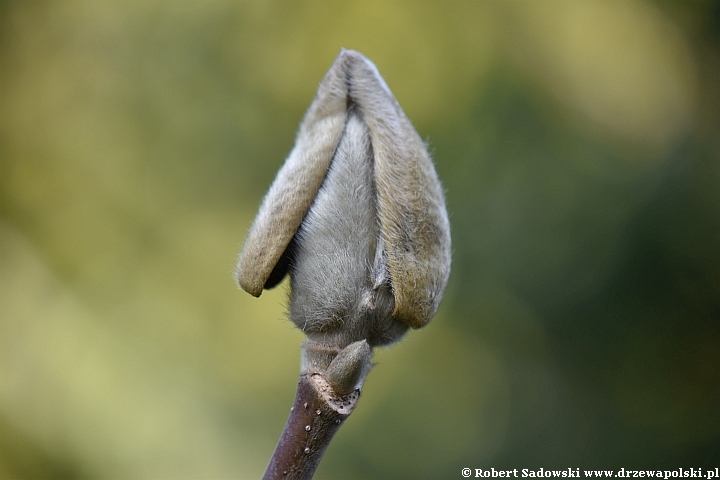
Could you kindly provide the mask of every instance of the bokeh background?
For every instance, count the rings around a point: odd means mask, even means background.
[[[378,351],[358,409],[337,435],[318,470],[317,479],[460,478],[460,468],[707,468],[720,466],[720,1],[385,2],[169,1],[0,1],[0,478],[259,478],[275,446],[294,396],[302,337],[285,318],[286,283],[256,300],[235,287],[232,276],[235,257],[264,193],[293,144],[295,130],[320,81],[342,46],[359,50],[373,60],[431,150],[446,191],[453,231],[454,273],[435,321],[391,348]]]

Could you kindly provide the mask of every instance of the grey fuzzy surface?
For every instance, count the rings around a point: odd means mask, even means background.
[[[392,318],[393,296],[383,281],[376,289],[377,278],[385,276],[383,263],[375,260],[379,233],[371,146],[368,129],[355,113],[350,113],[344,134],[322,185],[296,236],[295,260],[291,266],[291,283],[290,314],[292,321],[307,334],[310,339],[318,343],[343,347],[352,342],[367,338],[371,345],[390,343],[402,334],[408,327]]]

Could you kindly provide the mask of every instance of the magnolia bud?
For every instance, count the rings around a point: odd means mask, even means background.
[[[343,50],[321,83],[316,96],[300,126],[295,145],[266,196],[238,259],[237,274],[240,286],[255,296],[277,284],[289,271],[291,279],[290,318],[308,336],[303,355],[302,373],[323,373],[339,392],[358,386],[369,369],[370,347],[394,343],[410,328],[423,327],[435,314],[448,280],[451,258],[449,226],[442,189],[426,148],[373,64],[358,52]]]

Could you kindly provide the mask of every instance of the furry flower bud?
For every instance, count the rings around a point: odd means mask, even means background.
[[[303,372],[326,372],[335,357],[344,358],[329,370],[341,372],[351,364],[366,372],[369,363],[357,359],[371,351],[359,345],[377,346],[393,343],[409,328],[423,327],[436,312],[448,279],[451,259],[449,224],[442,190],[427,149],[372,62],[359,53],[343,49],[321,83],[316,96],[300,126],[295,145],[265,197],[238,259],[237,274],[240,286],[255,296],[279,283],[289,271],[291,279],[290,318],[307,336]],[[352,344],[352,350],[339,355]]]

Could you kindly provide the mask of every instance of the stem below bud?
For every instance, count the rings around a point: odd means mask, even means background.
[[[300,376],[294,403],[279,442],[262,480],[294,480],[311,479],[326,449],[337,430],[354,409],[360,396],[360,390],[354,390],[344,395],[337,394],[327,380],[320,374],[306,374]]]

